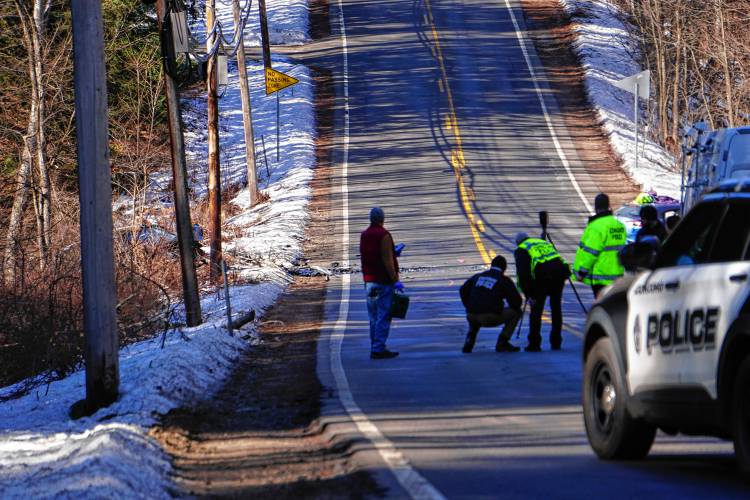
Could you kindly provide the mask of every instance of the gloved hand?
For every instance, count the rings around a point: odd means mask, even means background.
[[[581,281],[585,278],[588,273],[587,271],[580,270],[576,270],[578,271],[575,271],[575,275],[578,280]]]
[[[394,252],[397,257],[400,257],[401,254],[403,249],[404,249],[405,245],[404,243],[400,243],[396,245],[394,249]]]
[[[395,290],[399,291],[403,291],[404,290],[404,286],[402,282],[401,281],[397,281],[394,285]]]

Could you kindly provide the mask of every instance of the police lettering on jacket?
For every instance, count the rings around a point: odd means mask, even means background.
[[[475,286],[480,287],[486,288],[491,290],[497,282],[497,280],[491,277],[484,276],[480,276],[477,280]]]
[[[645,332],[642,328],[640,316],[635,318],[634,331],[634,341],[636,353],[640,354],[644,348],[647,354],[651,355],[654,349],[658,347],[663,353],[684,352],[691,349],[695,351],[704,349],[709,350],[715,348],[716,336],[720,311],[719,307],[695,308],[684,312],[676,311],[667,311],[660,314],[654,313],[648,315],[645,324]]]

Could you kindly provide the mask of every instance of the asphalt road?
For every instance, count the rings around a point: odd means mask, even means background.
[[[523,17],[515,1],[509,9],[504,0],[379,0],[343,0],[344,35],[337,5],[332,1],[334,36],[340,40],[337,70],[336,168],[341,195],[336,199],[337,225],[342,246],[341,262],[358,266],[358,233],[366,227],[369,208],[378,204],[386,211],[386,226],[406,248],[401,259],[403,281],[412,299],[408,320],[395,320],[388,348],[402,352],[398,359],[370,361],[368,325],[360,274],[332,279],[327,302],[327,331],[320,348],[321,377],[341,403],[328,408],[329,415],[347,411],[377,454],[372,466],[391,479],[389,497],[581,498],[591,495],[626,498],[654,495],[686,498],[747,497],[748,491],[735,473],[731,444],[712,439],[659,436],[649,458],[635,463],[600,462],[592,453],[585,437],[580,406],[582,313],[569,286],[564,297],[565,330],[562,352],[550,352],[545,324],[543,353],[497,354],[493,349],[498,331],[482,330],[473,354],[460,353],[466,327],[457,287],[496,253],[512,258],[514,232],[539,233],[537,211],[549,210],[551,235],[570,262],[588,214],[583,198],[591,200],[597,191],[576,157],[532,47],[517,35],[511,11],[523,32]],[[578,286],[587,304],[593,299],[588,289]],[[516,344],[525,346],[526,326]]]

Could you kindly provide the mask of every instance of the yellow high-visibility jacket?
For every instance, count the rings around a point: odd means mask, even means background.
[[[531,260],[530,269],[532,279],[536,278],[535,273],[536,267],[540,264],[556,259],[560,259],[564,265],[564,260],[560,255],[552,244],[545,240],[537,238],[527,238],[518,245],[518,248],[524,250],[528,253]]]
[[[624,274],[624,270],[618,258],[618,253],[626,244],[626,229],[623,223],[619,221],[609,211],[590,218],[582,236],[576,254],[573,268],[574,274],[579,280],[591,285],[609,285]]]

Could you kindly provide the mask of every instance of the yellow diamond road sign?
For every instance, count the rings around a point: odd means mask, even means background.
[[[265,68],[266,94],[268,95],[293,85],[300,81],[288,75],[270,68]]]

